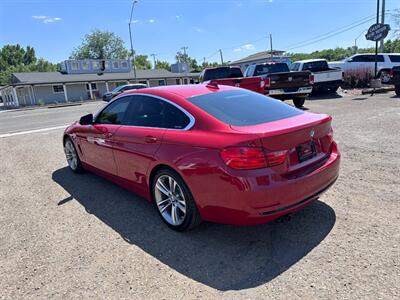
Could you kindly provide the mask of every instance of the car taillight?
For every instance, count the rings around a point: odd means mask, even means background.
[[[310,75],[309,76],[309,82],[310,84],[314,84],[314,75],[312,74]]]
[[[287,151],[283,151],[265,152],[262,148],[252,147],[229,147],[221,151],[221,156],[226,165],[234,169],[247,170],[253,169],[257,169],[279,165],[283,163],[286,159],[287,155]]]
[[[390,77],[392,77],[393,79],[394,75],[394,71],[392,68],[389,73]]]
[[[270,82],[271,84],[270,79],[271,78],[265,78],[263,79],[264,83],[265,88],[266,87],[270,87]]]

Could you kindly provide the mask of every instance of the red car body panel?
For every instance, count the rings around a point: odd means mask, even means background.
[[[77,122],[66,129],[65,134],[71,137],[77,147],[80,157],[85,168],[105,177],[151,201],[151,177],[159,166],[167,166],[179,173],[191,191],[202,219],[208,221],[231,224],[249,225],[267,222],[300,209],[320,196],[336,179],[339,173],[340,156],[337,146],[332,137],[330,116],[305,112],[298,116],[253,126],[231,126],[223,123],[190,102],[186,98],[206,94],[237,89],[233,87],[221,86],[217,89],[203,85],[189,85],[187,86],[170,86],[129,91],[116,98],[129,94],[145,94],[158,96],[172,101],[187,111],[195,117],[195,123],[190,130],[163,129],[113,125],[81,125]],[[222,159],[220,154],[221,150],[230,146],[252,146],[263,147],[268,151],[287,149],[288,154],[284,163],[273,167],[249,170],[238,170],[228,167]],[[294,148],[298,145],[307,142],[310,138],[310,128],[312,128],[312,136],[319,154],[307,161],[299,162]],[[96,135],[105,141],[100,144],[91,142],[91,135]]]

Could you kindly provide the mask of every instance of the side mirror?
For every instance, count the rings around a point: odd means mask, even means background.
[[[346,61],[348,62],[352,62],[353,60],[354,59],[350,58]]]
[[[82,125],[88,125],[93,124],[93,114],[89,114],[82,116],[80,119],[79,123]]]

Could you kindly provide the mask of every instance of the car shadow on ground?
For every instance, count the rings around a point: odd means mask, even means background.
[[[321,100],[336,100],[342,98],[343,98],[343,96],[337,93],[318,92],[317,92],[312,92],[314,93],[310,94],[306,101]]]
[[[118,233],[126,242],[136,245],[155,258],[182,274],[194,280],[221,291],[232,290],[238,290],[255,287],[268,282],[289,268],[305,256],[325,238],[334,226],[336,218],[333,208],[322,202],[316,201],[295,215],[289,223],[272,223],[250,227],[240,227],[207,223],[202,224],[197,228],[187,233],[178,233],[171,230],[162,222],[157,213],[154,205],[117,186],[93,174],[87,173],[78,175],[73,173],[66,167],[56,170],[52,175],[52,179],[67,191],[71,196],[64,199],[59,199],[57,204],[62,208],[65,203],[76,200],[85,208],[87,212],[95,216]]]

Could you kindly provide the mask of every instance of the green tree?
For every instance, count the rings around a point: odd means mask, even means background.
[[[135,55],[135,65],[137,69],[148,70],[146,69],[151,69],[151,64],[149,60],[147,55],[142,55],[138,54],[140,55]]]
[[[158,60],[157,59],[155,68],[158,69],[162,69],[169,70],[171,69],[171,65],[166,61],[162,61]]]
[[[42,58],[38,60],[36,57],[34,48],[29,46],[25,49],[18,44],[16,45],[6,45],[0,49],[0,85],[7,85],[12,83],[12,73],[23,72],[36,72],[57,71],[57,65],[51,63]]]
[[[100,31],[99,29],[95,29],[90,33],[85,35],[82,41],[81,45],[74,49],[70,56],[71,59],[127,59],[129,55],[129,51],[124,47],[124,43],[122,39],[114,33],[109,31]]]
[[[177,62],[184,63],[188,63],[190,69],[198,70],[199,68],[199,66],[196,60],[196,59],[189,57],[188,54],[180,51],[178,51],[175,57]]]
[[[13,66],[17,66],[24,63],[25,49],[18,44],[14,45],[4,45],[0,51],[0,71],[5,71],[8,67]]]
[[[37,60],[35,53],[35,51],[33,47],[27,46],[25,53],[24,52],[23,63],[26,65],[28,65],[36,62]]]

